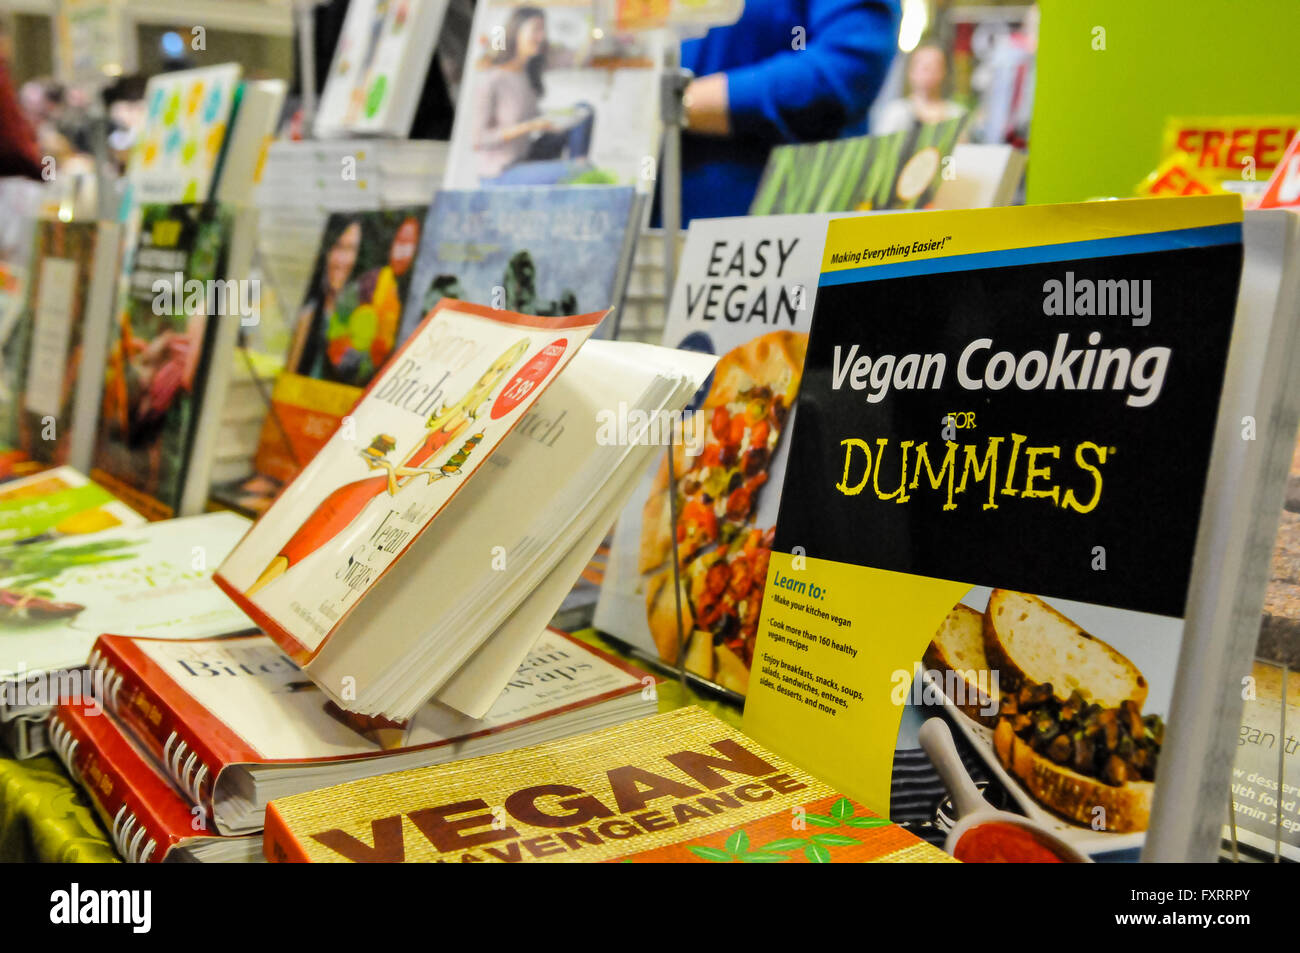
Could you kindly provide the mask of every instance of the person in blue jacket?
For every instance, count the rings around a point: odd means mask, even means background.
[[[735,24],[710,30],[704,37],[682,43],[681,64],[695,74],[684,95],[686,129],[683,139],[683,219],[746,214],[773,144],[835,139],[850,127],[864,132],[866,113],[883,83],[896,50],[900,16],[899,0],[747,0],[742,17]]]

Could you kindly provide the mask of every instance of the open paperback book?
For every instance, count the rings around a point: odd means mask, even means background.
[[[91,711],[75,704],[64,703],[57,707],[48,724],[49,742],[72,778],[85,792],[121,857],[129,863],[200,862],[257,862],[263,860],[262,840],[258,835],[222,836],[210,830],[206,817],[180,794],[150,756],[140,750],[120,724],[109,713]]]
[[[1233,746],[1296,425],[1296,217],[1282,211],[1242,216],[1237,198],[1210,196],[836,220],[829,230],[745,714],[746,731],[890,816],[934,834],[963,859],[984,859],[1012,844],[1022,859],[1147,858],[1208,859],[1218,850]]]
[[[249,520],[231,513],[214,513],[193,517],[112,529],[88,535],[55,535],[40,541],[0,548],[0,721],[24,714],[46,714],[60,698],[98,696],[98,685],[79,676],[97,636],[106,631],[172,639],[194,639],[252,630],[253,624],[212,582],[212,570],[248,528]]]
[[[271,639],[261,636],[182,643],[103,635],[91,655],[92,670],[103,672],[108,705],[192,802],[200,806],[223,834],[261,829],[266,804],[274,798],[373,775],[526,746],[617,724],[655,711],[654,678],[557,631],[549,630],[536,640],[485,718],[475,720],[435,702],[417,712],[403,742],[393,748],[389,729],[367,727],[331,703]]]
[[[646,440],[647,422],[680,410],[712,366],[712,358],[640,345],[586,341],[601,315],[541,319],[444,299],[396,353],[334,436],[274,503],[216,573],[218,581],[338,705],[360,714],[404,721],[432,696],[476,718],[487,712],[594,552],[653,446]],[[625,426],[632,413],[639,415],[640,426]]]

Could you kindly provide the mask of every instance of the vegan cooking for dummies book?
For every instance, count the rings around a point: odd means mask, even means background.
[[[875,810],[909,820],[964,859],[986,859],[1000,852],[1058,860],[1119,853],[1133,856],[1153,822],[1157,771],[1173,749],[1201,745],[1190,733],[1185,644],[1209,653],[1228,638],[1188,610],[1218,578],[1193,576],[1213,520],[1200,523],[1213,456],[1241,435],[1218,424],[1243,257],[1241,210],[1234,196],[865,217],[834,221],[829,230],[756,647],[745,730]],[[1250,480],[1211,500],[1254,499]],[[1215,845],[1223,816],[1220,798],[1210,827]],[[1255,406],[1268,409],[1276,395],[1260,389]],[[971,772],[988,788],[972,798]]]

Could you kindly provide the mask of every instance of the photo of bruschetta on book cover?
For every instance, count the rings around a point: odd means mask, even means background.
[[[983,612],[964,602],[953,607],[924,653],[925,672],[958,726],[1028,815],[1100,834],[1134,834],[1147,830],[1164,728],[1163,715],[1149,704],[1150,686],[1141,669],[1124,652],[1087,629],[1045,599],[1026,593],[994,588]],[[1149,634],[1131,623],[1112,627],[1115,639],[1137,641]],[[1122,611],[1092,607],[1100,618],[1123,616]]]

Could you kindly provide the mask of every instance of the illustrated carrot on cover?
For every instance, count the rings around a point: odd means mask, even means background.
[[[245,593],[250,596],[281,576],[296,564],[339,534],[361,513],[368,503],[383,493],[394,495],[413,477],[424,475],[430,484],[437,479],[456,476],[484,435],[481,430],[469,436],[461,447],[440,467],[425,467],[426,462],[468,429],[477,416],[479,409],[528,349],[527,339],[521,339],[504,352],[481,376],[461,400],[448,407],[444,405],[426,422],[427,437],[397,466],[385,457],[393,445],[392,438],[381,434],[360,454],[371,469],[385,469],[387,475],[368,477],[342,486],[330,493],[294,533]]]

